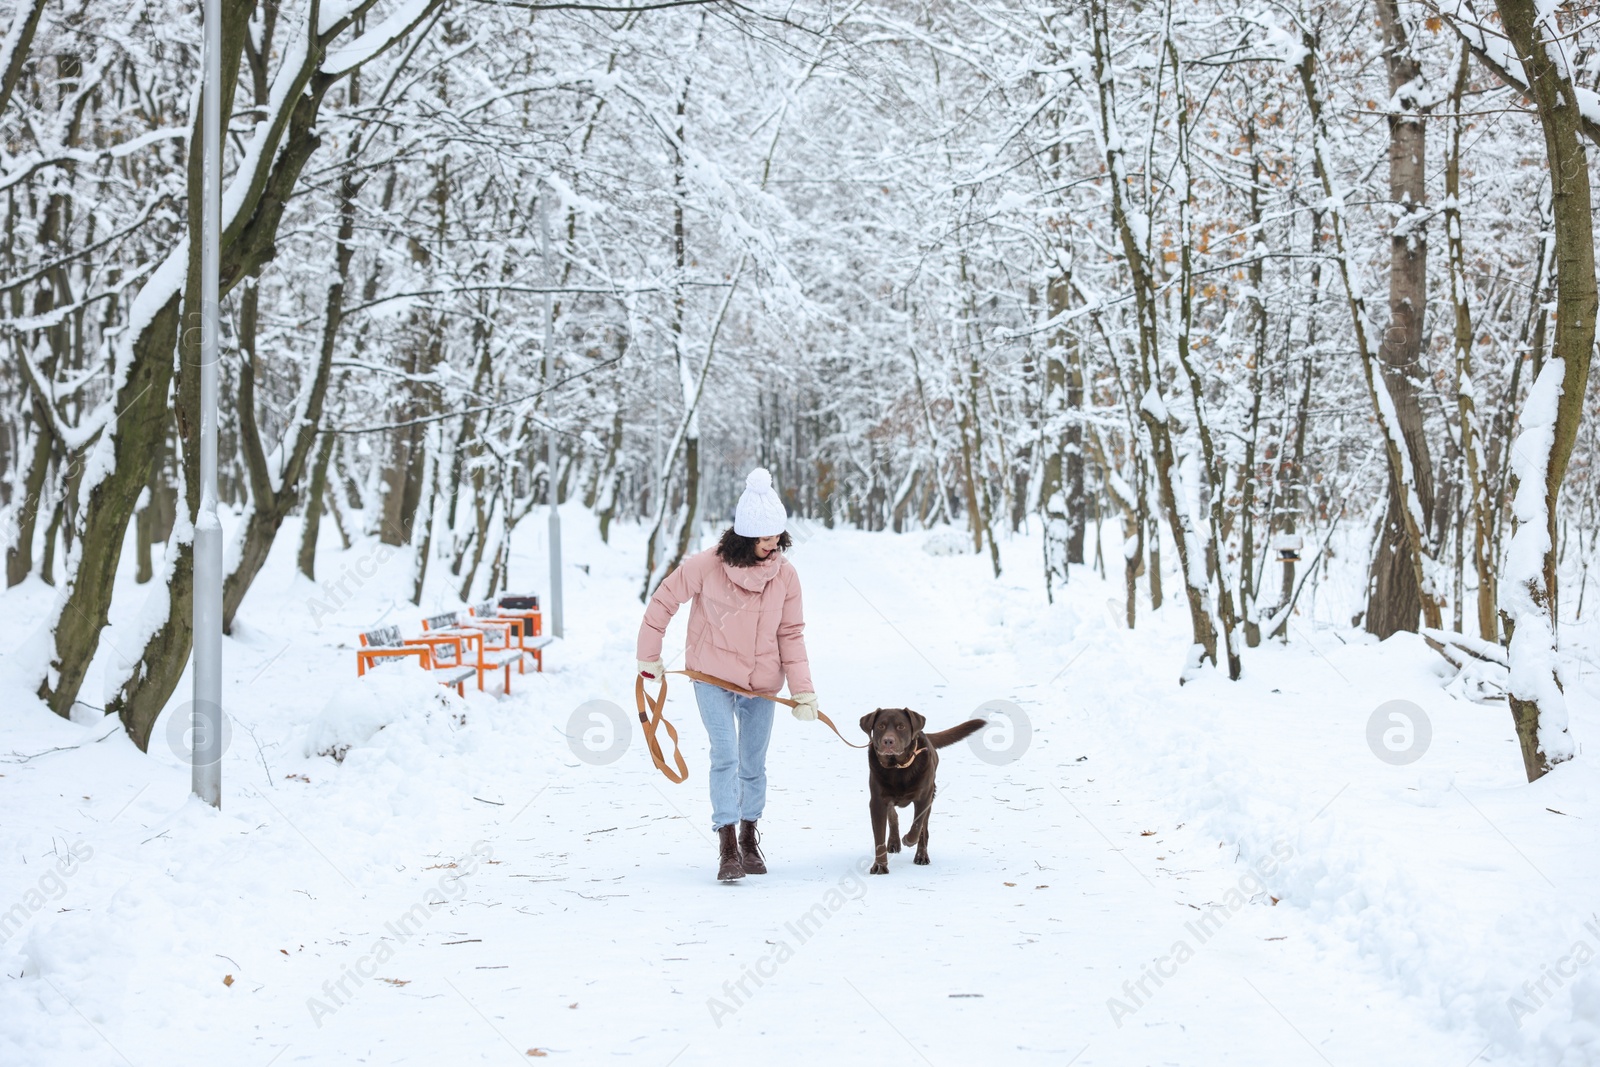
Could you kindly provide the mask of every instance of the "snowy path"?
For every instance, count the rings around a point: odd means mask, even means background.
[[[650,766],[640,736],[609,765],[577,760],[563,733],[573,708],[595,698],[630,707],[637,547],[576,543],[567,640],[513,700],[469,699],[464,727],[411,711],[338,764],[300,753],[307,724],[351,686],[348,651],[300,637],[312,591],[274,557],[279,594],[252,597],[228,656],[240,730],[229,753],[223,818],[183,801],[187,779],[173,756],[158,767],[118,738],[6,767],[5,899],[18,900],[44,876],[50,851],[83,840],[94,853],[0,954],[0,1064],[510,1063],[536,1049],[572,1063],[706,1064],[733,1061],[927,1064],[1393,1064],[1468,1067],[1498,1028],[1513,1054],[1491,1049],[1477,1063],[1563,1062],[1484,1015],[1505,975],[1538,977],[1536,962],[1490,959],[1489,938],[1530,943],[1528,961],[1581,932],[1597,862],[1521,823],[1547,804],[1571,818],[1600,818],[1589,777],[1565,775],[1531,800],[1517,786],[1505,710],[1455,703],[1403,649],[1341,648],[1331,636],[1252,656],[1247,681],[1175,686],[1183,622],[1171,611],[1130,633],[1112,625],[1111,590],[1088,575],[1051,609],[1035,587],[1031,542],[1007,545],[1008,576],[994,584],[983,558],[926,556],[918,539],[834,531],[802,543],[792,555],[805,580],[810,648],[822,705],[846,732],[873,706],[912,705],[943,728],[994,698],[1018,702],[1032,720],[1032,743],[1015,762],[995,767],[961,744],[944,752],[927,868],[893,855],[887,878],[860,874],[871,845],[863,755],[779,710],[764,835],[771,875],[715,885],[703,738],[686,681],[678,678],[668,712],[681,729],[692,778],[674,787]],[[1439,763],[1390,768],[1366,750],[1364,722],[1388,696],[1414,698],[1433,714]],[[29,753],[102,735],[34,714],[8,725],[4,748]],[[326,632],[343,639],[384,602],[375,580]],[[1534,896],[1535,912],[1516,922],[1503,913],[1517,894]],[[538,546],[530,540],[519,573],[537,574]],[[1571,1000],[1536,1021],[1572,1015]]]

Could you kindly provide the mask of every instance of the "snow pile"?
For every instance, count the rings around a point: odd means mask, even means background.
[[[961,531],[949,529],[935,531],[926,536],[922,544],[923,551],[931,556],[940,557],[967,555],[973,551],[971,539],[969,535]]]
[[[1600,974],[1588,972],[1579,975],[1571,990],[1572,1019],[1553,1022],[1541,1036],[1540,1056],[1543,1062],[1568,1067],[1581,1067],[1600,1063]],[[1564,972],[1576,965],[1580,954],[1574,953],[1572,957],[1557,961],[1559,971]],[[1592,941],[1582,942],[1585,948],[1591,949],[1591,954],[1582,957],[1582,966],[1593,962]]]
[[[307,727],[304,751],[306,756],[325,756],[342,763],[350,749],[365,745],[384,728],[402,720],[429,720],[436,716],[444,717],[458,726],[466,723],[466,702],[452,690],[440,684],[423,670],[405,669],[405,662],[399,665],[376,669],[335,689],[319,714]]]

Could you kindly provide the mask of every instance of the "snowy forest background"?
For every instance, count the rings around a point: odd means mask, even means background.
[[[308,578],[321,525],[414,549],[413,596],[442,567],[467,600],[501,588],[509,529],[543,502],[549,478],[600,523],[643,522],[649,531],[646,592],[729,509],[748,467],[769,465],[799,521],[901,531],[953,522],[1000,572],[997,538],[1042,527],[1046,589],[1056,596],[1084,566],[1123,578],[1128,627],[1165,601],[1187,605],[1195,647],[1170,676],[1239,671],[1259,642],[1289,638],[1289,609],[1317,568],[1359,569],[1369,590],[1355,623],[1380,636],[1422,628],[1443,655],[1510,700],[1530,780],[1573,753],[1554,654],[1557,622],[1582,618],[1599,488],[1589,375],[1596,307],[1588,148],[1600,138],[1600,32],[1592,5],[1188,1],[1040,6],[881,1],[640,7],[485,0],[223,0],[226,73],[222,501],[241,515],[226,561],[229,623],[289,514]],[[189,3],[13,0],[1,48],[0,447],[7,585],[38,577],[60,590],[37,691],[62,716],[82,699],[128,529],[142,582],[161,590],[107,703],[142,748],[187,665],[198,380],[196,182],[201,25]],[[1126,559],[1104,559],[1084,532],[1101,524],[1122,532]]]

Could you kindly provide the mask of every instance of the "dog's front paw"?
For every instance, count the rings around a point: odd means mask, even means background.
[[[869,872],[871,874],[882,874],[886,875],[889,871],[888,865],[885,860],[879,860],[872,865]]]
[[[928,854],[925,850],[919,850],[915,856],[913,862],[917,865],[930,865],[930,860]]]
[[[901,851],[902,846],[899,837],[892,835],[887,839],[886,850],[891,853],[897,853]]]

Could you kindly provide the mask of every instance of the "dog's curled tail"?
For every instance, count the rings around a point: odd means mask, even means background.
[[[981,719],[973,719],[948,729],[925,735],[935,748],[942,748],[959,741],[975,733],[988,725],[987,720]]]

